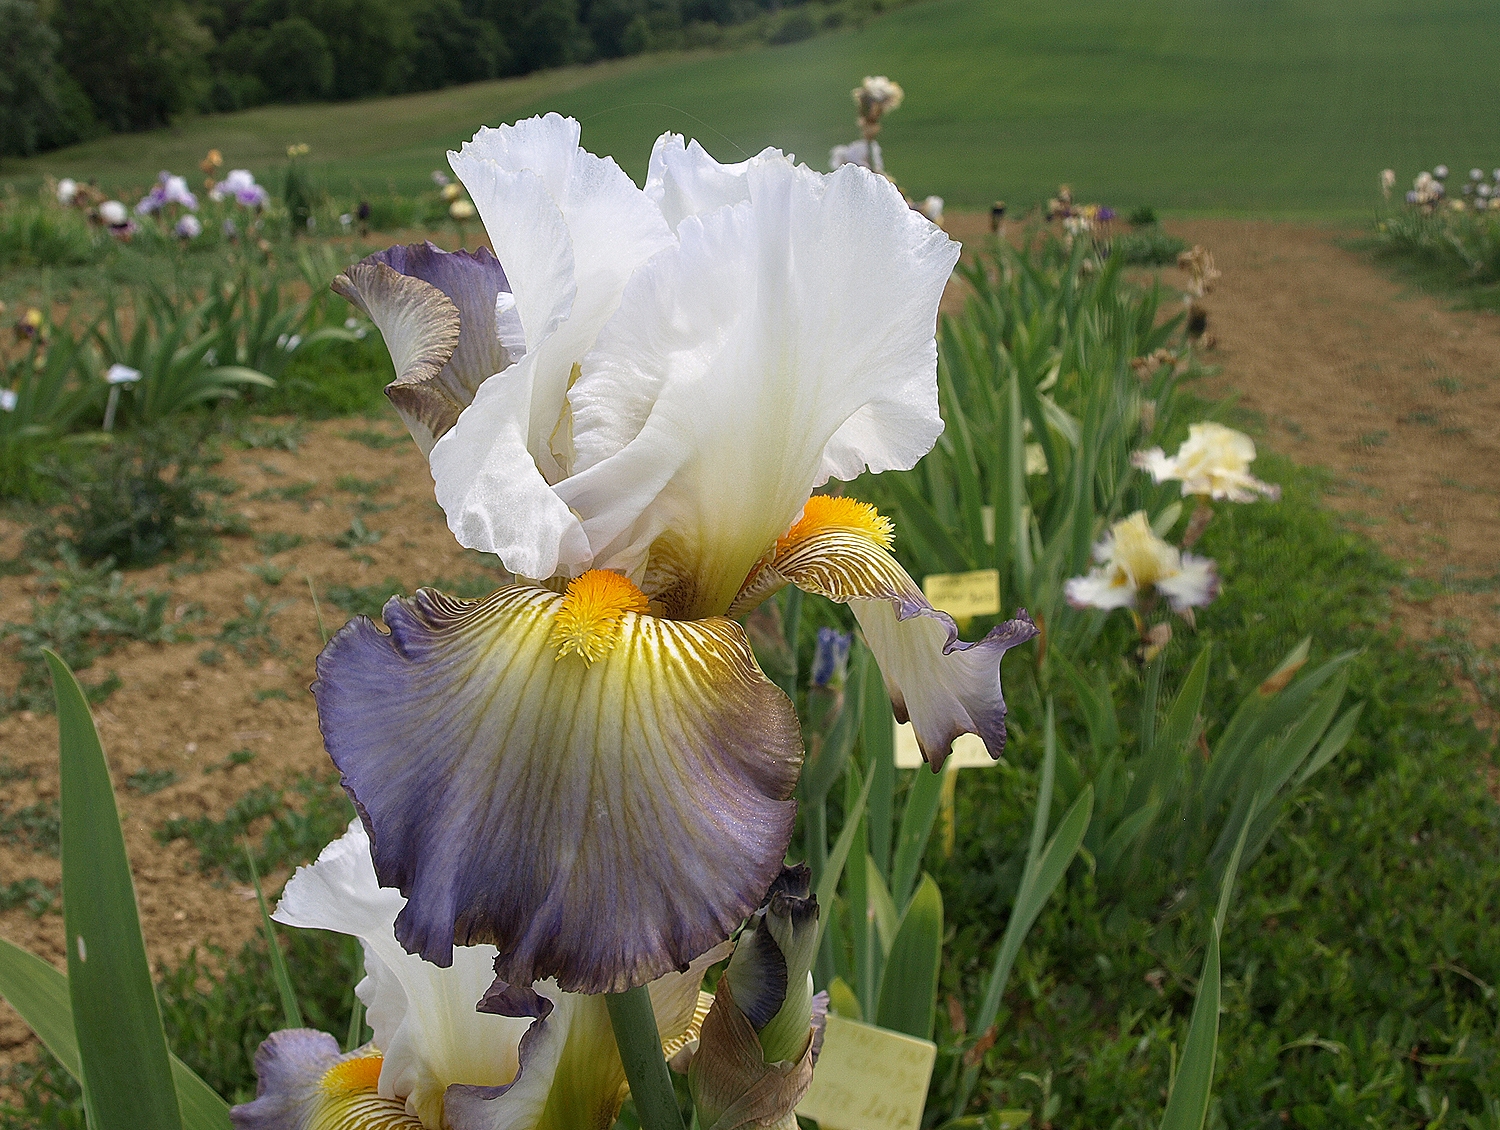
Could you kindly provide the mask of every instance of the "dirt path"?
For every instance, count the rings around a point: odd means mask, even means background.
[[[1482,650],[1500,644],[1500,315],[1452,310],[1440,300],[1406,291],[1358,253],[1338,246],[1349,230],[1302,225],[1232,221],[1197,221],[1166,225],[1172,233],[1210,249],[1223,276],[1205,301],[1214,346],[1203,358],[1220,371],[1202,387],[1211,396],[1231,396],[1260,420],[1259,442],[1303,465],[1321,466],[1332,474],[1326,500],[1428,583],[1410,585],[1397,604],[1404,629],[1421,640],[1439,635],[1446,624],[1461,623],[1471,643]],[[948,227],[957,238],[975,241],[987,230],[987,220],[960,214]],[[1181,289],[1187,276],[1174,268],[1162,271],[1163,283]]]
[[[198,850],[186,839],[162,844],[153,833],[171,818],[222,817],[231,804],[259,787],[281,787],[328,770],[308,689],[321,635],[305,577],[324,595],[331,585],[378,587],[391,577],[407,592],[417,584],[483,576],[485,563],[455,546],[434,503],[425,464],[411,443],[348,438],[373,429],[361,420],[310,425],[297,451],[235,451],[218,470],[241,483],[232,500],[252,533],[225,539],[220,559],[202,573],[176,573],[164,566],[128,577],[130,585],[172,592],[172,607],[197,639],[169,645],[132,644],[95,664],[90,679],[117,670],[123,685],[97,712],[120,798],[152,960],[170,965],[194,946],[218,945],[233,953],[259,926],[252,892],[219,870],[200,871]],[[1402,604],[1402,619],[1417,636],[1432,635],[1444,619],[1464,618],[1477,645],[1500,643],[1500,537],[1500,317],[1452,312],[1431,298],[1409,296],[1323,229],[1287,225],[1199,222],[1173,226],[1178,235],[1210,247],[1224,276],[1206,303],[1217,344],[1209,358],[1223,369],[1205,391],[1234,394],[1264,422],[1262,442],[1302,463],[1328,467],[1337,488],[1330,501],[1429,580],[1464,589]],[[6,842],[4,818],[25,810],[45,816],[57,795],[55,718],[19,713],[0,720],[0,889],[31,876],[54,888],[60,875],[56,857],[15,835]],[[61,963],[62,920],[56,910],[16,907],[0,912],[0,935]],[[279,607],[270,622],[277,649],[241,655],[213,638],[229,620],[246,615],[246,596]],[[0,576],[0,621],[28,621],[34,578]],[[33,1047],[24,1024],[0,1005],[0,1069]],[[356,517],[381,536],[369,545],[335,544]],[[0,557],[16,554],[23,530],[0,522]],[[981,218],[958,216],[950,226],[960,239],[982,233]],[[320,611],[330,632],[348,615],[325,598]],[[149,794],[131,782],[169,776],[172,782]],[[14,686],[17,668],[0,662],[0,682]],[[268,888],[278,889],[285,870],[268,876]],[[394,421],[373,430],[398,437]]]
[[[1361,524],[1365,532],[1431,585],[1411,586],[1399,606],[1404,628],[1420,639],[1441,633],[1445,621],[1462,621],[1472,644],[1485,649],[1500,643],[1500,318],[1490,312],[1459,312],[1430,297],[1412,294],[1335,241],[1344,233],[1311,227],[1225,222],[1199,222],[1175,226],[1177,235],[1210,248],[1224,277],[1205,303],[1217,345],[1209,357],[1222,370],[1207,391],[1237,395],[1242,406],[1262,418],[1264,443],[1302,464],[1326,467],[1333,474],[1329,503]]]

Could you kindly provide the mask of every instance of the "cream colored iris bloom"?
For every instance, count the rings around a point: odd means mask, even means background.
[[[405,952],[394,936],[394,922],[407,900],[377,883],[365,830],[358,821],[290,880],[274,918],[285,925],[350,934],[363,943],[366,975],[355,988],[373,1032],[372,1043],[344,1055],[328,1034],[308,1029],[283,1030],[268,1038],[257,1053],[258,1097],[230,1113],[237,1130],[603,1130],[613,1124],[628,1088],[603,998],[560,992],[554,982],[537,982],[532,993],[493,994],[482,999],[493,978],[494,946],[458,948],[451,966],[443,969]],[[709,952],[683,972],[668,974],[648,986],[667,1058],[695,1038],[712,999],[698,991],[705,968],[729,953],[727,944]]]
[[[1213,561],[1182,552],[1156,535],[1144,511],[1138,511],[1113,525],[1106,537],[1095,547],[1095,559],[1100,565],[1085,576],[1072,578],[1065,583],[1065,594],[1071,606],[1107,609],[1134,607],[1144,591],[1153,589],[1167,599],[1173,611],[1182,613],[1193,607],[1207,605],[1218,592],[1218,581]]]
[[[1256,457],[1255,443],[1243,433],[1214,422],[1203,422],[1190,425],[1188,439],[1181,445],[1176,455],[1167,458],[1161,448],[1153,448],[1136,453],[1132,459],[1134,465],[1149,472],[1156,483],[1180,479],[1184,496],[1202,496],[1239,502],[1255,501],[1258,496],[1279,499],[1280,487],[1257,479],[1249,473],[1249,467]]]

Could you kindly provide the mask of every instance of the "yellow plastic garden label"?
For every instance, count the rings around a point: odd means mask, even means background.
[[[818,1120],[821,1130],[919,1130],[936,1052],[935,1043],[829,1014],[823,1047],[810,1088],[797,1108],[798,1115]]]
[[[923,581],[923,594],[933,606],[961,621],[978,616],[995,616],[1000,614],[999,574],[997,569],[984,569],[961,573],[927,575]]]

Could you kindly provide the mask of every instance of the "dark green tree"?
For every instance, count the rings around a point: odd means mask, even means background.
[[[0,155],[25,155],[74,141],[90,132],[92,116],[86,100],[71,79],[58,67],[55,57],[58,39],[30,0],[0,0]]]
[[[254,71],[271,100],[286,102],[314,101],[327,97],[333,86],[335,69],[334,58],[327,37],[303,16],[291,16],[277,22],[264,31],[255,47]]]
[[[207,85],[206,55],[213,45],[208,31],[195,21],[182,3],[171,0],[59,0],[53,14],[53,25],[60,39],[57,60],[85,93],[100,123],[116,131],[145,129],[166,124],[171,114],[198,102]]]
[[[415,45],[412,55],[411,89],[434,89],[451,85],[494,78],[511,70],[511,57],[507,43],[494,23],[468,13],[458,0],[415,0],[411,8]]]

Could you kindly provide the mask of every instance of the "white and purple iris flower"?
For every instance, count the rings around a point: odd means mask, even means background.
[[[887,181],[853,165],[821,176],[772,149],[732,166],[669,133],[656,142],[643,191],[613,162],[580,149],[578,122],[551,115],[481,132],[450,159],[485,224],[496,254],[398,246],[360,262],[334,284],[382,330],[399,375],[386,391],[428,459],[438,498],[461,545],[498,556],[516,580],[479,602],[425,590],[385,606],[386,633],[364,617],[347,624],[321,655],[314,690],[326,745],[369,830],[375,874],[405,897],[393,930],[405,950],[447,968],[462,946],[492,945],[496,994],[552,979],[566,992],[620,992],[685,967],[728,937],[777,879],[792,832],[802,745],[794,706],[760,671],[738,618],[788,583],[850,605],[882,670],[899,719],[910,720],[934,769],[960,734],[975,731],[998,758],[1006,736],[999,664],[1005,651],[1036,633],[1024,612],[970,644],[891,557],[892,524],[862,502],[811,493],[830,479],[912,467],[940,435],[934,331],[938,302],[959,250]]]
[[[290,926],[330,930],[357,937],[363,945],[366,975],[356,988],[374,1035],[371,1043],[344,1055],[331,1035],[310,1029],[287,1029],[269,1036],[257,1052],[258,1098],[231,1111],[236,1130],[581,1130],[612,1125],[627,1089],[604,999],[561,992],[554,982],[538,982],[528,991],[484,995],[493,977],[493,946],[458,948],[451,966],[442,969],[404,951],[395,938],[394,923],[406,900],[377,882],[365,829],[358,823],[288,882],[275,919]],[[648,990],[668,1058],[694,1039],[713,999],[698,991],[706,967],[728,955],[728,944],[651,983]]]
[[[231,197],[240,205],[247,208],[262,208],[270,201],[269,193],[264,187],[256,183],[250,170],[236,169],[231,171],[209,191],[210,199],[218,203]]]
[[[193,212],[198,206],[197,198],[188,188],[185,178],[174,175],[167,171],[161,171],[157,184],[152,187],[148,194],[139,201],[135,210],[139,215],[151,215],[169,205],[176,205]]]

